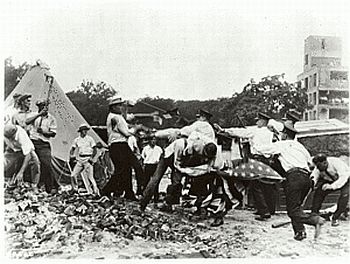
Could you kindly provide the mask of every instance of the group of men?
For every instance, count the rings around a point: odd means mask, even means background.
[[[50,100],[44,99],[36,100],[37,112],[30,111],[32,94],[13,94],[14,103],[13,107],[9,109],[5,115],[4,138],[5,147],[4,160],[4,169],[5,177],[10,178],[9,186],[23,185],[27,181],[34,192],[38,192],[42,188],[48,193],[56,193],[59,187],[59,184],[54,175],[51,160],[52,156],[51,145],[51,139],[55,137],[57,132],[57,127],[56,118],[48,112]],[[72,143],[70,154],[75,160],[75,165],[71,177],[72,188],[73,192],[78,192],[77,176],[81,174],[86,189],[88,194],[92,194],[99,195],[99,190],[93,175],[93,164],[96,151],[96,144],[92,137],[88,136],[86,132],[90,129],[88,125],[82,124],[78,130],[79,135]]]
[[[4,160],[4,171],[6,176],[11,178],[10,184],[13,185],[17,183],[21,185],[24,181],[24,173],[28,166],[30,168],[29,179],[27,180],[35,190],[40,186],[44,186],[45,190],[50,193],[53,190],[58,188],[58,184],[51,172],[51,150],[50,139],[56,136],[56,131],[57,127],[56,120],[48,111],[48,100],[38,100],[36,103],[38,109],[37,113],[30,110],[32,96],[29,94],[16,94],[13,96],[14,102],[13,107],[5,115],[4,138],[5,147]]]
[[[341,159],[318,154],[312,158],[307,149],[295,139],[297,132],[294,125],[299,119],[292,113],[288,113],[284,122],[277,122],[264,113],[258,113],[256,128],[225,128],[210,123],[211,114],[202,108],[198,113],[197,120],[190,125],[179,128],[171,128],[154,132],[149,139],[149,143],[141,152],[142,167],[138,156],[141,151],[133,149],[132,139],[141,127],[135,126],[131,129],[126,120],[130,104],[118,97],[112,97],[109,101],[109,112],[106,123],[107,127],[109,154],[114,166],[114,172],[109,180],[101,190],[97,187],[93,174],[93,165],[96,154],[96,143],[86,132],[90,129],[86,124],[79,127],[79,137],[74,140],[70,154],[76,156],[76,164],[72,172],[73,189],[77,188],[76,178],[81,173],[87,192],[109,199],[120,196],[132,201],[138,201],[136,195],[140,195],[140,209],[144,211],[152,198],[157,203],[159,183],[167,171],[171,169],[171,184],[167,187],[165,202],[159,209],[172,213],[174,205],[179,203],[184,187],[190,185],[189,193],[197,198],[193,203],[196,208],[195,214],[199,215],[210,211],[214,217],[213,227],[224,224],[224,217],[230,209],[242,202],[243,197],[236,187],[234,177],[225,177],[219,173],[224,167],[220,146],[216,142],[215,131],[233,138],[247,139],[249,143],[248,159],[254,159],[269,165],[284,178],[282,184],[286,197],[287,214],[291,218],[295,240],[303,240],[306,236],[304,224],[314,225],[316,229],[315,237],[319,236],[320,228],[324,220],[319,214],[323,200],[331,192],[341,190],[337,205],[337,209],[332,218],[332,226],[337,226],[340,215],[346,210],[349,198],[349,183],[350,169]],[[48,113],[48,100],[40,100],[36,103],[38,107],[38,113],[30,112],[30,95],[15,95],[14,109],[6,119],[5,132],[5,173],[14,175],[11,183],[23,181],[23,172],[31,160],[32,177],[31,182],[35,186],[42,182],[48,192],[57,187],[57,183],[50,172],[51,158],[50,139],[56,136],[56,122],[54,117]],[[276,185],[253,179],[249,185],[257,215],[256,220],[265,221],[275,214],[277,191]],[[315,189],[311,214],[303,213],[303,204],[311,189]],[[155,144],[158,138],[166,138],[169,144],[163,149]],[[136,172],[137,190],[135,195],[132,182],[132,168]],[[22,167],[13,170],[20,155],[23,160]],[[240,142],[233,139],[232,146]],[[238,155],[244,161],[244,157]]]

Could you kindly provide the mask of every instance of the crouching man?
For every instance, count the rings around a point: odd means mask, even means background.
[[[346,208],[349,201],[349,188],[350,168],[341,159],[334,157],[328,157],[323,154],[318,154],[313,158],[313,162],[316,166],[312,172],[311,177],[315,184],[315,193],[313,198],[312,207],[312,212],[318,214],[324,200],[327,195],[336,191],[340,190],[340,194],[337,203],[337,208],[332,217],[331,222],[331,226],[338,226],[339,224],[338,220],[341,214],[346,211]]]
[[[24,181],[23,178],[24,172],[28,166],[29,162],[31,163],[31,187],[35,190],[37,190],[37,186],[39,182],[40,176],[40,162],[35,152],[34,146],[25,130],[21,126],[9,124],[4,126],[4,141],[6,148],[4,155],[4,170],[5,176],[12,177],[9,185],[19,184],[17,185],[22,185]],[[22,165],[21,166],[18,171],[17,163]]]
[[[182,177],[185,172],[183,167],[201,165],[205,164],[208,166],[205,170],[210,171],[210,164],[213,164],[213,159],[215,159],[217,148],[214,142],[194,131],[193,134],[188,138],[181,138],[174,141],[165,149],[164,154],[161,158],[158,164],[154,175],[152,176],[143,193],[143,197],[141,200],[141,210],[144,210],[152,197],[154,193],[155,189],[158,185],[167,169],[171,168],[172,172],[171,177],[171,184],[167,187],[166,202],[161,209],[164,211],[172,211],[172,205],[180,203],[180,199],[182,190]]]

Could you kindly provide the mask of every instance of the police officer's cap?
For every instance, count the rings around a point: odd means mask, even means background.
[[[285,119],[290,120],[294,123],[298,122],[299,120],[300,122],[300,119],[297,113],[293,112],[287,112],[286,115]]]
[[[299,132],[294,128],[294,126],[293,125],[287,122],[285,124],[284,122],[284,127],[283,131],[290,134],[294,134],[294,135]]]
[[[267,120],[267,121],[272,118],[268,115],[264,113],[260,112],[259,111],[257,118],[256,116],[256,120],[263,119],[263,120]]]
[[[206,119],[210,119],[212,116],[213,115],[209,112],[203,109],[200,109],[199,111],[199,115],[205,117]]]

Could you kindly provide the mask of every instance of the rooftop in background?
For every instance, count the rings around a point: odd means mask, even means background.
[[[326,120],[316,120],[302,121],[295,123],[295,127],[299,133],[297,135],[298,138],[307,137],[324,135],[339,134],[344,134],[349,133],[349,124],[344,123],[337,119],[330,119]]]

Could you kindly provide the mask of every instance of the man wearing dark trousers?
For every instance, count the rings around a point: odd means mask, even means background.
[[[132,186],[131,163],[133,153],[130,148],[127,141],[128,137],[132,135],[129,131],[127,123],[122,114],[127,106],[126,102],[118,97],[112,97],[109,102],[109,108],[110,112],[107,118],[107,127],[109,151],[115,170],[109,181],[101,191],[101,195],[111,196],[112,193],[117,196],[121,196],[124,192],[124,198],[131,200],[136,200],[136,198]]]
[[[149,144],[143,148],[141,155],[142,161],[143,159],[144,169],[144,173],[143,177],[141,181],[141,190],[143,191],[146,187],[151,178],[154,174],[157,168],[157,166],[160,160],[163,153],[163,152],[162,148],[156,145],[156,138],[153,134],[150,138]],[[153,199],[155,203],[157,203],[159,198],[159,188],[158,184],[155,189]]]
[[[39,185],[43,184],[47,193],[53,191],[58,188],[58,184],[55,179],[52,171],[51,158],[51,146],[50,142],[52,138],[56,136],[56,132],[57,126],[55,117],[48,113],[48,109],[49,101],[44,99],[36,101],[38,108],[38,113],[33,113],[27,118],[26,123],[28,125],[32,125],[30,132],[30,138],[34,145],[36,153],[39,159],[41,164],[41,168]]]
[[[311,174],[311,178],[315,184],[315,193],[313,198],[312,207],[312,212],[318,214],[324,200],[327,195],[333,192],[340,190],[340,194],[337,203],[337,208],[332,217],[331,222],[331,226],[338,226],[339,224],[338,220],[341,214],[346,211],[346,208],[349,201],[349,186],[350,168],[341,159],[334,157],[328,157],[324,154],[318,154],[313,158],[313,162],[316,166]]]
[[[267,127],[268,122],[271,118],[267,114],[263,113],[258,113],[256,120],[257,127],[251,128],[231,128],[223,129],[217,125],[216,127],[223,132],[227,133],[231,136],[245,138],[249,138],[250,150],[251,154],[250,155],[251,158],[258,160],[270,166],[269,159],[270,155],[263,154],[260,150],[260,146],[272,143],[274,135],[272,131]],[[277,188],[276,184],[267,184],[257,180],[251,182],[250,186],[250,190],[252,194],[254,201],[254,205],[257,210],[255,214],[259,215],[254,219],[258,220],[263,221],[271,217],[271,215],[275,213],[276,200],[277,196]]]
[[[306,238],[306,234],[304,224],[312,225],[315,226],[315,240],[319,235],[321,226],[325,221],[319,216],[311,214],[307,214],[303,212],[302,205],[312,186],[312,182],[309,176],[309,164],[311,157],[309,153],[304,146],[294,139],[297,132],[292,125],[285,123],[282,133],[282,140],[265,146],[261,146],[260,150],[266,154],[278,155],[278,158],[284,171],[283,175],[285,179],[282,184],[286,197],[287,214],[291,219],[294,232],[294,239],[300,241]]]

